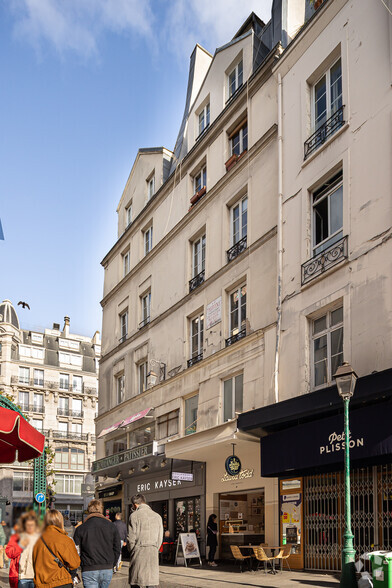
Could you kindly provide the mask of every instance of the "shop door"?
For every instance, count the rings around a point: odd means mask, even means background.
[[[153,502],[149,503],[149,504],[153,511],[157,513],[161,516],[164,530],[168,530],[168,502],[166,501],[155,501],[157,502]]]
[[[200,526],[200,515],[201,511],[200,506],[200,497],[193,497],[191,498],[187,498],[176,500],[175,506],[176,516],[176,538],[181,533],[195,532],[199,538],[201,533]]]

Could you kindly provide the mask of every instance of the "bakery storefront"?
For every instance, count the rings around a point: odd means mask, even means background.
[[[206,521],[210,514],[216,514],[218,519],[219,536],[218,557],[222,559],[232,558],[230,545],[258,544],[264,542],[275,545],[277,540],[277,484],[275,480],[260,477],[259,439],[237,431],[236,421],[232,421],[211,429],[190,435],[167,444],[165,450],[168,457],[186,458],[201,461],[205,464],[206,479],[205,514]]]
[[[334,571],[341,569],[343,537],[344,505],[344,463],[343,404],[334,385],[328,388],[239,415],[239,428],[260,436],[260,449],[261,473],[263,477],[278,480],[279,520],[279,544],[287,543],[292,546],[290,567]],[[357,556],[374,548],[391,550],[392,543],[392,369],[358,378],[354,395],[350,403],[350,434],[352,525]]]

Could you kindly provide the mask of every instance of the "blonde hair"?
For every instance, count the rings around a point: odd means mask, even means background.
[[[38,527],[38,520],[37,516],[34,511],[29,511],[21,515],[21,516],[18,522],[18,526],[20,530],[24,532],[26,529],[26,525],[27,521],[34,521],[37,527]]]
[[[44,522],[44,528],[45,530],[48,526],[52,525],[59,528],[59,529],[64,530],[64,523],[63,516],[60,511],[59,511],[55,509],[51,510],[48,510],[45,515]]]
[[[87,507],[87,510],[89,514],[96,513],[103,514],[104,506],[102,501],[97,499],[92,499],[94,500],[91,500]]]

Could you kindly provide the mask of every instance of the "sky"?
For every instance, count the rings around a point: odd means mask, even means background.
[[[231,39],[252,10],[267,23],[270,18],[272,0],[101,0],[0,0],[0,216],[5,239],[0,241],[0,298],[11,300],[16,307],[22,329],[50,329],[54,321],[63,325],[64,315],[71,317],[71,332],[91,336],[101,328],[101,301],[103,288],[103,269],[100,262],[117,239],[117,206],[139,147],[164,146],[173,150],[184,108],[190,55],[197,42],[211,52]],[[17,307],[19,300],[28,302],[30,310]]]

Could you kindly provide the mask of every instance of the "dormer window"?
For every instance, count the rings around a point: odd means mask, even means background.
[[[243,84],[243,62],[241,59],[228,76],[228,99],[230,99],[237,91]]]
[[[210,103],[208,103],[199,114],[199,127],[198,125],[199,136],[203,133],[205,129],[209,126],[210,122]]]

